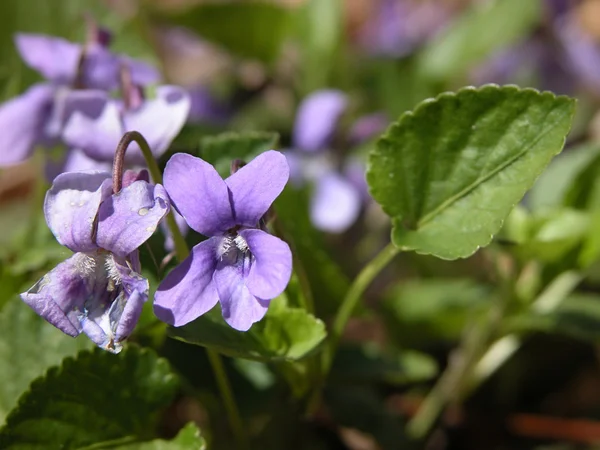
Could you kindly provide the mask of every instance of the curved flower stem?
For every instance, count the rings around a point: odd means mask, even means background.
[[[138,131],[129,131],[124,134],[117,146],[115,153],[113,172],[113,188],[114,192],[119,192],[121,188],[125,153],[128,147],[132,142],[136,142],[139,146],[145,159],[150,174],[153,181],[158,184],[162,184],[162,174],[147,142],[143,136]],[[179,230],[175,220],[174,213],[171,211],[166,218],[168,227],[171,232],[174,243],[176,255],[179,261],[183,261],[189,254],[189,250],[185,241]]]
[[[211,349],[207,348],[208,357],[229,417],[229,421],[239,449],[249,449],[240,414],[234,399],[233,392],[219,353]],[[122,184],[123,163],[125,153],[130,143],[135,141],[139,146],[143,154],[151,176],[154,182],[162,184],[162,174],[147,142],[143,136],[137,131],[131,131],[124,134],[116,149],[113,172],[113,190],[118,193]],[[173,211],[167,215],[166,221],[174,242],[177,259],[181,262],[189,255],[189,250],[176,222]]]
[[[322,369],[325,378],[331,367],[335,353],[343,332],[348,321],[363,293],[373,280],[379,273],[401,250],[395,247],[391,242],[377,254],[362,270],[355,279],[349,289],[335,317],[330,335],[329,344],[328,348],[324,352]]]

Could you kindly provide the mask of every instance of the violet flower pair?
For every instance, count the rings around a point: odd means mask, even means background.
[[[310,218],[316,228],[327,232],[338,233],[345,231],[357,220],[363,205],[368,199],[364,164],[356,158],[349,158],[342,164],[338,163],[331,149],[333,145],[332,141],[342,115],[347,108],[348,101],[345,94],[337,90],[320,90],[313,93],[303,100],[297,111],[292,142],[293,149],[286,152],[291,171],[291,177],[297,186],[307,181],[314,185],[310,203]],[[355,145],[367,140],[387,126],[388,120],[383,114],[376,113],[364,117],[355,122],[349,133],[349,142]]]
[[[199,317],[220,302],[224,319],[235,329],[244,331],[264,316],[271,300],[283,292],[291,276],[292,260],[289,245],[261,229],[261,220],[288,180],[289,170],[285,157],[280,152],[270,151],[259,156],[224,181],[210,164],[187,154],[175,154],[165,168],[165,187],[127,176],[120,192],[112,194],[112,182],[108,173],[94,171],[62,174],[56,178],[45,199],[44,211],[47,223],[59,242],[75,253],[41,279],[20,297],[42,317],[68,335],[75,336],[83,332],[99,346],[116,353],[135,327],[148,296],[148,281],[141,276],[138,249],[153,233],[169,209],[169,196],[190,227],[210,238],[194,247],[189,257],[169,273],[156,292],[154,310],[158,318],[174,326],[181,326]]]
[[[0,127],[3,131],[0,141],[0,167],[22,162],[31,156],[36,146],[51,148],[62,143],[71,150],[56,172],[94,168],[107,168],[117,144],[123,133],[134,129],[145,134],[157,156],[165,151],[186,121],[190,106],[189,97],[183,89],[175,86],[161,86],[156,91],[156,98],[145,100],[142,87],[159,82],[160,75],[151,65],[109,52],[107,47],[109,39],[106,33],[96,30],[84,46],[59,38],[35,34],[16,34],[15,41],[18,51],[26,64],[41,74],[47,80],[31,87],[24,93],[0,106]],[[131,151],[128,158],[131,164],[143,164],[140,152]],[[110,92],[120,87],[123,99],[112,99]],[[124,87],[123,78],[128,81]]]

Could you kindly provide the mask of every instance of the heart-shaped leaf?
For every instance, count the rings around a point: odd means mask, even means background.
[[[230,327],[222,318],[220,308],[215,308],[189,324],[179,328],[169,327],[168,333],[172,337],[186,342],[211,348],[230,356],[250,359],[271,361],[276,360],[296,360],[302,358],[317,347],[325,338],[326,332],[324,323],[301,308],[289,308],[281,296],[273,301],[265,318],[251,327],[247,332],[238,331]]]
[[[159,358],[154,352],[130,346],[116,356],[99,349],[79,353],[77,357],[65,359],[60,367],[52,367],[44,376],[37,379],[31,384],[30,390],[21,397],[17,408],[10,413],[6,420],[6,424],[0,431],[0,448],[7,449],[51,450],[56,449],[78,449],[92,445],[106,444],[102,449],[121,442],[125,437],[130,442],[141,442],[150,440],[154,437],[152,431],[159,412],[170,404],[178,388],[178,380],[170,370],[167,361]]]
[[[511,210],[521,199],[550,161],[562,148],[571,124],[575,101],[567,97],[557,97],[551,93],[509,86],[488,85],[478,89],[466,88],[456,93],[446,93],[422,103],[413,111],[403,115],[378,142],[370,157],[367,179],[373,196],[393,220],[392,242],[398,247],[447,259],[465,258],[489,243]]]

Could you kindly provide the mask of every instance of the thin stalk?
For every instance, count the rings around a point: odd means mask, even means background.
[[[364,292],[374,279],[381,271],[400,251],[397,247],[390,243],[377,254],[362,270],[353,282],[341,304],[334,320],[330,334],[329,345],[324,354],[322,369],[325,377],[329,371],[338,345],[344,330],[348,321],[356,307]]]
[[[465,355],[462,361],[458,364],[451,362],[436,384],[429,393],[414,417],[407,425],[408,432],[413,438],[420,439],[425,437],[449,401],[453,398],[460,400],[468,396],[486,379],[500,367],[517,351],[521,344],[521,339],[516,335],[506,335],[494,341],[489,340],[492,328],[491,321],[480,328],[479,332],[463,343],[462,348]],[[574,290],[584,277],[582,273],[574,271],[567,271],[556,277],[537,298],[531,306],[531,310],[535,313],[541,314],[551,312]],[[483,352],[477,349],[483,346]]]
[[[248,449],[249,445],[244,431],[242,419],[234,399],[233,392],[220,356],[218,352],[207,348],[207,354],[221,394],[237,444],[239,449]],[[130,143],[135,141],[139,146],[143,154],[151,176],[154,182],[162,184],[162,175],[148,144],[144,137],[138,131],[131,131],[124,134],[116,149],[113,172],[113,191],[118,192],[121,188],[125,152]],[[172,211],[167,217],[167,225],[171,233],[174,242],[177,259],[181,262],[189,255],[189,250],[176,222]]]

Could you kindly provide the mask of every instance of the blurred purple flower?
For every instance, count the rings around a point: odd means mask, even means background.
[[[245,331],[264,316],[271,300],[283,292],[290,279],[292,267],[292,256],[287,243],[259,229],[261,219],[284,187],[289,177],[288,165],[284,156],[277,151],[269,151],[260,155],[225,180],[220,177],[214,167],[199,158],[184,154],[176,154],[168,161],[164,175],[165,186],[173,203],[191,228],[210,238],[193,247],[189,257],[167,275],[155,294],[154,311],[158,318],[174,326],[182,326],[211,310],[219,300],[225,321],[234,329]]]
[[[140,275],[138,249],[152,234],[169,209],[168,197],[162,185],[152,185],[143,180],[144,176],[124,177],[124,187],[118,194],[112,194],[112,183],[110,173],[92,171],[73,173],[63,173],[56,178],[45,199],[44,212],[48,225],[59,242],[75,253],[43,277],[26,293],[21,294],[21,298],[39,315],[66,334],[76,336],[83,332],[97,345],[116,354],[122,349],[122,341],[128,337],[137,323],[144,303],[148,296],[148,281]]]
[[[190,110],[188,118],[188,122],[192,124],[204,123],[213,124],[220,124],[224,123],[230,118],[231,114],[229,107],[222,102],[220,102],[210,93],[209,89],[200,86],[186,89],[190,98]]]
[[[340,169],[334,162],[331,154],[327,152],[339,121],[347,105],[347,98],[341,91],[331,90],[315,91],[303,101],[299,108],[295,123],[292,145],[294,149],[286,152],[292,181],[296,185],[301,185],[306,181],[313,183],[314,187],[310,202],[310,217],[313,224],[317,229],[334,233],[343,232],[355,222],[368,195],[364,178],[364,166],[355,160]],[[360,119],[352,126],[348,140],[355,145],[365,141],[383,130],[387,124],[387,120],[383,114],[371,114]]]
[[[117,87],[119,82],[119,71],[122,65],[128,66],[134,82],[143,85],[156,82],[159,78],[158,71],[145,63],[133,60],[125,56],[112,54],[105,46],[106,39],[102,38],[103,34],[99,33],[84,46],[79,45],[60,38],[36,34],[22,34],[15,35],[15,43],[22,58],[26,64],[40,73],[47,81],[33,86],[20,96],[0,105],[0,127],[3,131],[0,141],[0,167],[19,163],[30,157],[36,145],[51,147],[60,142],[62,128],[72,113],[81,108],[91,108],[90,114],[99,105],[92,99],[87,99],[88,92],[79,89],[98,89],[111,90]]]
[[[345,110],[347,106],[348,100],[345,94],[337,90],[321,90],[313,93],[304,99],[299,108],[296,117],[294,128],[293,139],[294,147],[300,150],[311,152],[316,152],[327,148],[333,135],[338,122],[342,114]]]
[[[189,97],[183,88],[175,86],[159,86],[156,91],[156,98],[147,100],[137,96],[140,91],[134,87],[132,91],[136,95],[135,101],[122,101],[112,99],[109,94],[101,91],[95,91],[96,97],[90,100],[90,105],[83,105],[75,111],[65,125],[62,136],[66,144],[74,148],[81,149],[89,157],[98,161],[112,161],[116,147],[123,134],[128,131],[138,131],[144,135],[155,157],[160,157],[168,148],[185,123],[188,116],[190,105]],[[126,156],[126,163],[143,165],[145,161],[137,144],[131,144]]]
[[[446,25],[452,16],[452,11],[446,2],[441,2],[425,0],[374,0],[374,14],[365,24],[360,37],[365,48],[370,54],[394,57],[403,57],[413,52],[417,47],[433,37]]]

